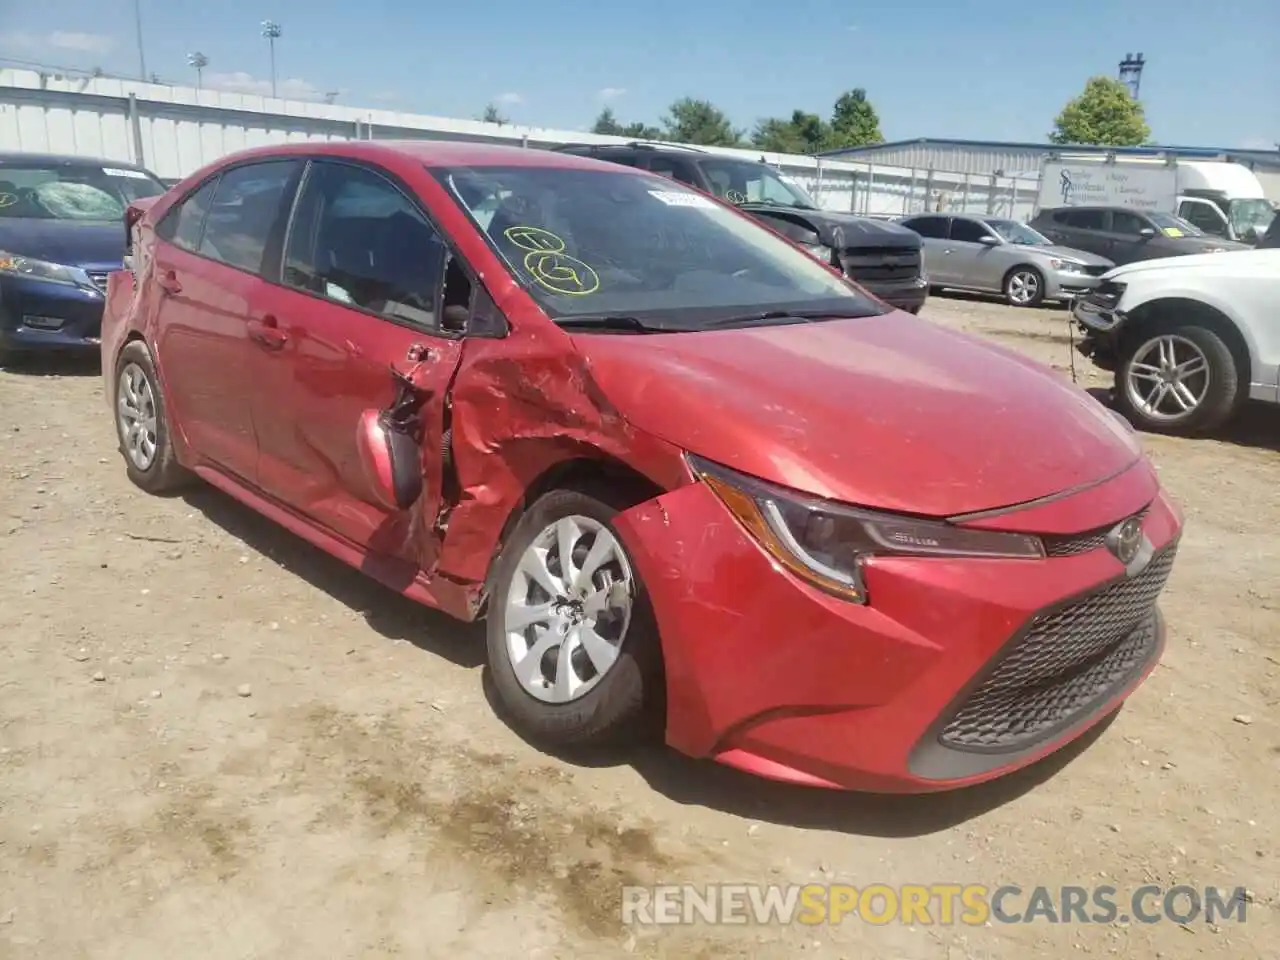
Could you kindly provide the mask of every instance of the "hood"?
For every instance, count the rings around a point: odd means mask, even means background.
[[[1134,464],[1142,456],[1134,435],[1113,413],[1051,371],[1006,350],[898,311],[879,317],[718,331],[632,336],[574,334],[604,394],[634,426],[686,450],[751,475],[817,496],[857,505],[932,516],[947,516],[1008,506],[1099,483]]]
[[[822,244],[838,249],[869,247],[892,247],[920,249],[921,244],[919,235],[907,228],[888,221],[881,221],[833,211],[804,209],[799,207],[783,207],[749,203],[740,204],[740,209],[765,222],[787,235],[793,235],[793,228],[809,229],[817,233]]]
[[[125,247],[125,233],[121,222],[50,220],[16,218],[0,220],[0,250],[75,267],[120,267]]]
[[[1051,258],[1056,258],[1074,262],[1091,267],[1108,267],[1113,266],[1113,261],[1091,253],[1073,248],[1055,245],[1036,246],[1030,245],[1015,245],[1017,249],[1035,252]]]
[[[1175,250],[1184,251],[1186,255],[1191,255],[1216,251],[1241,251],[1254,249],[1252,245],[1213,236],[1194,237],[1185,235],[1180,237],[1164,237],[1165,241],[1173,245]]]
[[[1280,263],[1280,250],[1263,250],[1231,244],[1231,249],[1223,253],[1172,256],[1150,260],[1137,261],[1114,268],[1105,275],[1107,279],[1122,279],[1137,274],[1170,271],[1182,272],[1215,268],[1244,266],[1260,269],[1276,268]]]

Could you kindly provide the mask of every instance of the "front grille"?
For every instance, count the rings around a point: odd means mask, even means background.
[[[1119,524],[1113,524],[1109,526],[1080,534],[1066,535],[1045,535],[1041,537],[1047,556],[1052,558],[1073,556],[1089,552],[1104,547],[1107,534]],[[1141,522],[1146,517],[1147,507],[1134,516]]]
[[[1136,576],[1113,583],[1058,610],[1036,616],[1009,649],[1000,656],[994,669],[954,712],[939,734],[940,743],[954,749],[988,752],[1016,751],[1052,734],[1080,714],[1103,701],[1138,672],[1155,649],[1157,627],[1155,605],[1171,571],[1177,545],[1171,545],[1154,556],[1146,568]]]
[[[880,248],[848,248],[843,252],[842,259],[846,274],[855,281],[878,282],[907,281],[920,275],[921,255],[918,249],[894,247]]]
[[[107,287],[109,271],[86,271],[89,278],[96,288],[104,294],[107,292]]]
[[[1099,277],[1109,271],[1112,267],[1103,265],[1099,266],[1086,265],[1083,269],[1090,276]]]

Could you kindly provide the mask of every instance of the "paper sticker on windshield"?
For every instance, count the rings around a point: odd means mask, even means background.
[[[1183,231],[1176,227],[1166,227],[1163,231],[1166,236],[1172,238],[1176,238],[1184,236]]]
[[[146,173],[136,170],[117,168],[104,168],[104,173],[108,176],[134,179],[149,180],[150,178]]]
[[[707,198],[694,193],[671,191],[648,191],[651,196],[669,206],[678,206],[702,208],[714,208],[714,204]]]

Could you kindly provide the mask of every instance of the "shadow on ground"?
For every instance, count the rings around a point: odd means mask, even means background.
[[[1217,441],[1243,447],[1280,452],[1280,412],[1275,405],[1251,401],[1243,407],[1232,420],[1203,438],[1193,438],[1209,441]],[[1100,402],[1114,409],[1112,390],[1108,388],[1089,388],[1087,392]]]
[[[99,376],[101,372],[100,357],[94,353],[64,355],[48,354],[19,355],[0,363],[0,369],[9,374],[30,377],[86,377]]]

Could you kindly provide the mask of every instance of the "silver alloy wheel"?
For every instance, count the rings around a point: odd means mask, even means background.
[[[1035,272],[1028,270],[1019,270],[1010,276],[1007,287],[1007,295],[1012,302],[1019,305],[1026,305],[1035,301],[1040,292],[1040,278]]]
[[[503,609],[503,627],[509,661],[522,688],[535,699],[549,704],[564,704],[580,698],[596,686],[616,662],[631,619],[634,576],[621,545],[604,523],[576,514],[559,520],[543,529],[524,552],[512,578]]]
[[[154,463],[157,451],[157,415],[155,397],[150,382],[142,368],[137,363],[128,363],[120,373],[117,388],[117,417],[120,437],[127,456],[138,470],[145,471]]]
[[[1192,415],[1200,406],[1208,392],[1212,377],[1208,359],[1199,346],[1189,339],[1176,335],[1160,335],[1150,339],[1138,348],[1128,366],[1125,382],[1127,397],[1133,408],[1152,421],[1175,423]]]

